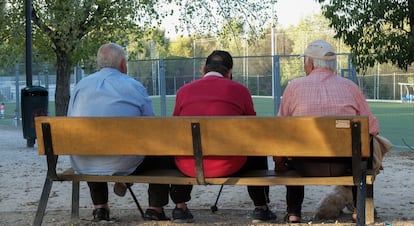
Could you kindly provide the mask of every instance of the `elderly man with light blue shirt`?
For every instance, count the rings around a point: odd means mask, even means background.
[[[87,117],[111,116],[118,117],[143,116],[154,116],[152,104],[146,90],[141,83],[132,78],[127,75],[127,62],[125,50],[117,44],[113,43],[101,45],[97,55],[97,67],[99,71],[88,76],[81,80],[76,86],[72,93],[69,104],[68,112],[67,116],[74,117],[78,116]],[[81,174],[108,175],[128,175],[134,173],[144,160],[144,156],[71,156],[71,163],[76,173]],[[105,182],[88,182],[92,200],[94,205],[93,216],[95,221],[110,221],[108,201],[108,184]],[[149,190],[149,194],[158,194]],[[126,186],[123,193],[125,195]],[[168,190],[166,194],[168,198]]]

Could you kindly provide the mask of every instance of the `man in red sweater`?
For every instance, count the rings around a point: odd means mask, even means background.
[[[185,85],[178,90],[176,97],[176,102],[173,114],[175,116],[236,116],[245,115],[256,116],[250,92],[246,87],[239,83],[232,80],[232,75],[233,61],[232,57],[228,52],[220,50],[216,50],[209,55],[203,68],[204,77]],[[262,157],[227,156],[229,157],[206,157],[203,161],[206,177],[217,177],[230,175],[245,169],[267,169],[267,157]],[[268,186],[248,186],[248,192],[255,206],[252,216],[253,222],[270,221],[276,219],[276,215],[267,207],[269,188]],[[173,211],[173,222],[193,222],[193,217],[186,204],[191,199],[190,195],[192,188],[191,184],[182,186],[174,186],[171,192],[171,196],[174,202],[174,196],[179,194],[180,197],[187,197],[182,202],[176,203],[176,207]],[[195,177],[195,166],[194,157],[176,157],[175,160],[177,166],[181,172],[190,177]]]

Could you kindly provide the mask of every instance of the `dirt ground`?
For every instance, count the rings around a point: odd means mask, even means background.
[[[26,147],[26,141],[23,137],[21,128],[10,126],[0,126],[0,157],[0,225],[32,225],[46,174],[46,162],[44,156],[38,156],[36,146],[32,148]],[[414,225],[414,180],[412,176],[414,172],[414,151],[407,150],[405,151],[391,151],[384,159],[384,169],[376,180],[374,188],[374,197],[376,209],[378,213],[375,225]],[[218,202],[218,212],[212,213],[209,208],[215,203],[220,186],[195,186],[192,195],[192,199],[188,204],[195,217],[195,223],[185,225],[253,225],[249,216],[253,208],[245,187],[239,186],[225,186]],[[43,223],[43,225],[101,225],[91,222],[92,205],[86,183],[81,183],[80,214],[80,219],[74,220],[70,219],[71,184],[67,182],[59,183],[54,182]],[[106,223],[113,225],[175,225],[170,222],[144,222],[131,196],[119,197],[110,192],[111,216],[116,218],[116,222]],[[312,217],[315,206],[325,193],[329,192],[332,187],[326,186],[308,186],[305,190],[305,200],[303,206],[303,224],[322,225],[353,225],[350,213],[343,213],[339,218],[326,221],[312,221]],[[270,191],[270,208],[279,216],[274,224],[259,224],[262,225],[282,225],[286,207],[285,202],[285,188],[281,186],[271,186]],[[146,185],[134,185],[133,189],[144,211],[147,204]],[[58,164],[60,170],[69,166],[68,158],[61,158]],[[173,206],[171,202],[166,208],[166,215],[170,217]]]

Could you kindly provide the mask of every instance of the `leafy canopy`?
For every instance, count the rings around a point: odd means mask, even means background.
[[[322,12],[324,16],[330,20],[330,26],[336,30],[336,38],[343,38],[344,43],[350,46],[351,50],[354,54],[354,60],[357,65],[364,70],[368,67],[373,66],[376,62],[381,63],[385,63],[390,62],[402,69],[406,70],[413,63],[414,59],[414,1],[410,0],[379,0],[375,1],[369,0],[317,0],[322,6]]]
[[[147,35],[146,31],[155,31],[165,17],[179,11],[180,24],[174,25],[177,29],[187,30],[190,34],[195,31],[212,32],[217,33],[225,22],[234,18],[241,18],[250,35],[259,34],[269,19],[274,17],[271,5],[275,3],[275,0],[217,0],[211,1],[203,0],[77,0],[32,0],[33,50],[34,54],[56,64],[56,116],[65,115],[70,95],[69,85],[72,68],[79,62],[94,62],[94,57],[99,46],[108,42],[116,42],[128,48],[130,43],[138,48],[143,48],[139,40]],[[0,34],[0,63],[5,57],[8,64],[22,62],[25,48],[25,0],[2,0],[0,4],[0,26],[3,30]],[[141,51],[128,49],[134,56],[138,56]]]

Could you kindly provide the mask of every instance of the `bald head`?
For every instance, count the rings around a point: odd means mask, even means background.
[[[100,69],[107,67],[108,68],[114,68],[124,73],[126,73],[126,51],[119,45],[115,43],[109,43],[101,46],[98,51],[97,56],[97,68]]]

